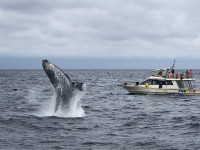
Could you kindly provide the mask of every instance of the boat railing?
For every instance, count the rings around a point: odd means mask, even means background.
[[[170,72],[169,69],[159,69],[157,70],[152,70],[151,72],[152,76],[161,77],[166,78],[170,78],[175,79],[173,78],[179,79],[177,78],[184,79],[189,79],[193,78],[192,72],[188,72],[188,70],[185,74],[183,73],[175,73],[173,69],[173,72]]]
[[[157,75],[155,76],[157,77],[161,77],[169,79],[180,79],[178,78],[183,79],[193,79],[193,76],[191,75],[187,77],[185,75],[183,76],[177,75],[177,76],[172,74],[170,75],[165,76]]]

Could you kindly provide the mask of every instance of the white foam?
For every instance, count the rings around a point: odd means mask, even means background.
[[[41,102],[41,106],[38,112],[36,112],[37,116],[42,116],[40,117],[45,116],[53,116],[55,106],[56,96],[57,95],[53,95],[49,100],[50,101]]]
[[[73,95],[75,96],[72,97],[69,109],[65,109],[67,110],[59,108],[58,107],[58,111],[57,112],[53,114],[53,116],[64,117],[84,117],[85,115],[84,111],[81,106],[81,98],[82,98],[84,94],[83,92],[79,92]]]
[[[27,97],[30,103],[32,104],[36,104],[37,108],[39,103],[39,105],[40,105],[36,112],[33,113],[33,115],[41,117],[48,116],[66,117],[84,117],[85,115],[83,108],[81,106],[81,99],[85,94],[85,92],[79,92],[75,93],[71,100],[70,100],[71,102],[68,110],[67,108],[66,110],[62,108],[61,110],[60,106],[57,111],[57,112],[54,113],[55,106],[56,102],[56,95],[54,95],[48,100],[43,101],[43,100],[37,98],[40,97],[38,96],[43,97],[42,93],[40,91],[32,89],[33,90],[29,90],[29,94]]]

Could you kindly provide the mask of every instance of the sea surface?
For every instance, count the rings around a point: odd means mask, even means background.
[[[63,149],[76,150],[107,150],[111,149],[118,150],[145,150],[149,149],[156,150],[195,150],[200,149],[200,96],[161,95],[128,95],[128,91],[116,85],[126,82],[144,81],[150,74],[150,70],[64,70],[73,80],[83,81],[87,86],[87,92],[83,92],[79,93],[73,97],[75,101],[81,102],[81,109],[74,108],[71,112],[60,111],[59,113],[54,113],[55,100],[56,98],[55,91],[49,79],[43,70],[0,70],[0,150],[44,150]],[[196,86],[200,89],[200,70],[193,70],[193,74],[196,79]]]

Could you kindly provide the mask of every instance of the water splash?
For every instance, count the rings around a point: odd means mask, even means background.
[[[36,115],[41,117],[46,116],[53,116],[53,112],[55,107],[56,95],[53,95],[48,101],[42,102],[41,103],[41,108],[40,106],[38,113],[37,111]]]
[[[84,96],[86,92],[76,92],[70,101],[72,103],[68,104],[71,106],[67,109],[62,109],[59,107],[57,112],[54,112],[56,101],[56,96],[55,94],[52,96],[48,98],[45,95],[45,99],[48,99],[46,100],[41,100],[44,99],[44,96],[42,92],[35,89],[31,89],[30,91],[29,89],[29,95],[27,96],[29,103],[30,103],[32,107],[34,103],[36,108],[37,106],[37,110],[31,114],[37,116],[41,117],[48,116],[67,117],[65,118],[74,117],[84,117],[85,115],[85,113],[82,107],[81,106],[81,100],[83,96]],[[40,98],[40,99],[38,98],[39,96]]]
[[[77,92],[77,94],[76,92],[72,98],[69,109],[65,109],[67,110],[59,108],[58,107],[58,111],[57,112],[53,114],[53,116],[64,117],[84,117],[85,115],[83,108],[81,106],[81,99],[84,95],[86,93],[82,92]],[[54,109],[53,110],[54,112]]]

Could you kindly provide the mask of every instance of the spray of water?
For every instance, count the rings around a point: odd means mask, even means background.
[[[33,105],[34,102],[36,108],[37,106],[38,108],[38,104],[40,105],[36,112],[35,112],[32,114],[40,117],[49,116],[66,117],[84,117],[85,115],[83,108],[81,106],[81,100],[82,98],[85,94],[85,92],[76,92],[70,101],[72,103],[68,104],[71,105],[67,108],[69,109],[64,109],[58,108],[58,111],[56,112],[54,112],[56,101],[56,95],[54,95],[47,100],[44,101],[40,99],[37,98],[39,97],[43,97],[42,92],[37,91],[39,90],[31,89],[29,92],[29,96],[27,97],[29,102]]]
[[[63,117],[84,117],[85,115],[84,111],[81,106],[81,98],[83,97],[84,93],[82,92],[77,92],[72,98],[70,105],[71,106],[67,109],[63,109],[59,108],[57,112],[53,114],[54,116]]]

